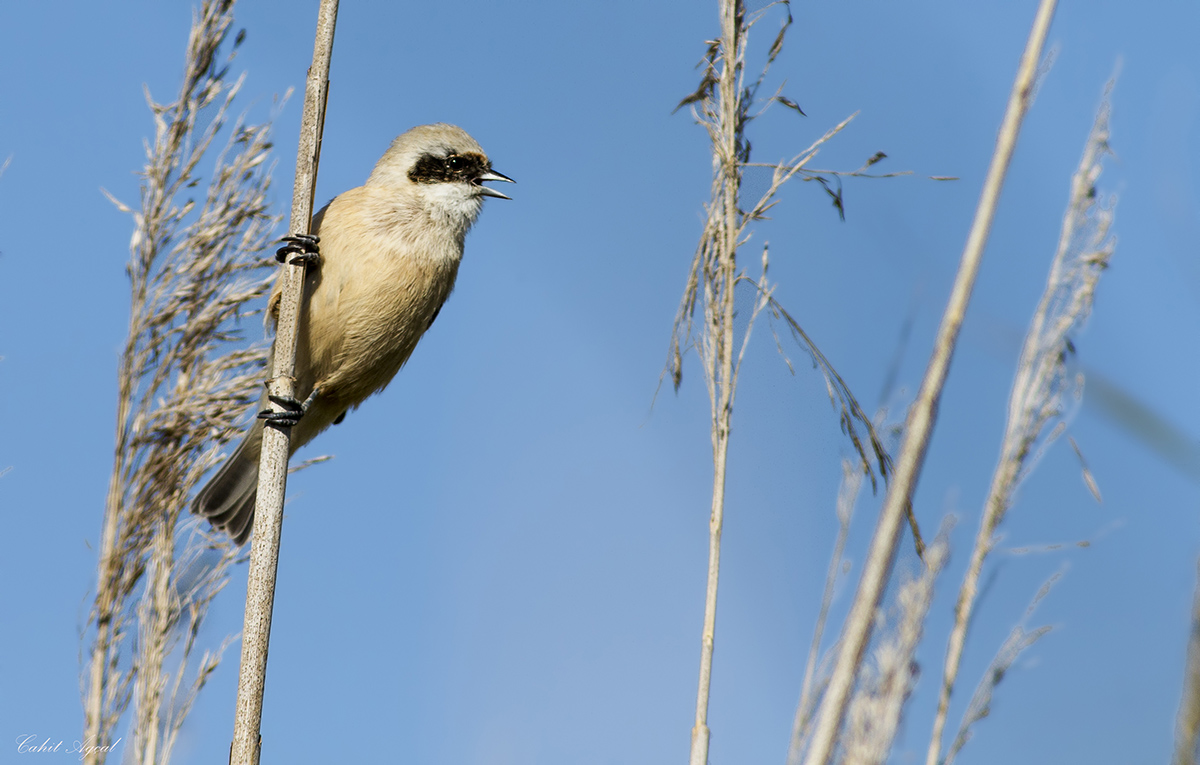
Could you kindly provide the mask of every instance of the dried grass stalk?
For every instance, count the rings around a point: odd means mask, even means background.
[[[891,572],[905,511],[911,509],[911,501],[936,418],[937,408],[990,229],[1001,188],[1031,96],[1038,63],[1056,4],[1055,0],[1042,0],[1022,58],[960,266],[935,342],[934,351],[920,389],[906,421],[903,443],[869,550],[856,596],[844,627],[838,658],[819,710],[815,731],[805,762],[809,765],[824,765],[830,760],[838,741],[848,701],[872,633],[875,614]]]
[[[694,118],[708,130],[713,152],[713,180],[705,224],[674,326],[668,366],[676,390],[682,381],[682,354],[694,344],[699,353],[710,399],[714,472],[710,524],[710,548],[696,713],[690,757],[692,765],[707,764],[709,733],[707,715],[713,653],[726,469],[733,406],[740,367],[755,322],[763,311],[787,324],[794,337],[825,376],[831,400],[841,410],[843,426],[859,454],[863,471],[875,480],[873,460],[886,472],[887,458],[868,419],[830,363],[774,297],[767,278],[768,252],[764,246],[761,277],[756,281],[742,272],[737,262],[737,251],[749,236],[751,223],[764,219],[782,185],[798,175],[808,180],[819,180],[842,213],[840,192],[833,193],[827,178],[806,170],[818,147],[846,126],[849,118],[791,160],[772,166],[773,177],[764,195],[744,209],[740,204],[743,168],[749,165],[750,145],[745,136],[746,126],[774,102],[799,111],[799,106],[778,91],[764,102],[757,95],[770,67],[781,50],[792,19],[786,0],[748,15],[740,0],[720,0],[721,37],[708,42],[701,83],[679,106],[691,105]],[[752,85],[744,81],[746,42],[749,30],[777,4],[788,13],[770,49],[767,63]],[[739,342],[734,329],[734,292],[742,281],[756,292],[753,308]],[[697,327],[692,323],[697,308],[703,306],[703,323]],[[757,114],[750,113],[755,106],[763,106]]]
[[[996,532],[1011,505],[1017,489],[1040,455],[1065,429],[1064,409],[1082,393],[1082,375],[1073,374],[1066,364],[1075,349],[1071,337],[1089,316],[1097,284],[1115,249],[1115,239],[1109,236],[1116,201],[1099,199],[1095,188],[1108,150],[1111,80],[1106,89],[1078,169],[1072,179],[1069,202],[1047,284],[1024,342],[1009,402],[1008,417],[999,462],[994,472],[981,524],[955,608],[955,620],[948,646],[939,700],[926,765],[937,765],[950,698],[956,681],[984,562],[997,540]]]
[[[185,500],[200,477],[216,463],[219,450],[241,431],[236,417],[257,398],[266,349],[243,345],[236,323],[249,302],[266,293],[270,271],[256,253],[265,247],[277,222],[267,206],[271,174],[269,124],[249,125],[238,119],[230,126],[230,108],[244,81],[227,82],[226,75],[244,35],[240,34],[225,57],[219,53],[233,22],[232,0],[205,0],[193,18],[181,89],[174,103],[160,104],[147,97],[155,122],[155,139],[146,145],[147,163],[142,172],[141,203],[138,211],[112,200],[136,222],[130,245],[131,315],[119,369],[116,448],[101,537],[96,595],[88,621],[92,634],[83,688],[87,763],[103,763],[120,718],[134,699],[133,758],[144,765],[168,762],[175,736],[196,695],[220,660],[222,648],[203,652],[191,678],[185,679],[197,648],[196,636],[212,599],[224,585],[236,552],[230,544],[184,528]],[[190,196],[200,182],[198,167],[224,129],[230,139],[216,157],[210,182],[201,201]]]

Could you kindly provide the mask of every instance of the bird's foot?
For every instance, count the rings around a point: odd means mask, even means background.
[[[266,425],[278,428],[289,428],[295,426],[303,416],[307,408],[307,402],[301,402],[290,396],[282,396],[268,395],[269,401],[283,407],[283,411],[277,411],[270,409],[264,410],[258,413],[257,418],[264,420]]]
[[[302,402],[291,396],[278,396],[268,393],[268,400],[282,407],[284,411],[276,411],[269,409],[259,412],[256,418],[265,420],[267,425],[279,428],[289,428],[294,426],[298,423],[321,392],[320,387],[314,387],[309,396]]]
[[[318,245],[320,240],[318,236],[303,234],[294,234],[282,238],[280,241],[286,244],[277,250],[276,259],[281,263],[286,262],[291,265],[303,264],[317,266],[321,261]],[[294,256],[289,259],[289,255]]]

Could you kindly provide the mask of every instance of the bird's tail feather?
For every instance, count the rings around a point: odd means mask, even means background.
[[[229,534],[237,545],[241,545],[248,539],[252,530],[257,489],[259,463],[262,439],[262,423],[256,421],[237,449],[197,495],[191,511],[208,519],[213,525]]]

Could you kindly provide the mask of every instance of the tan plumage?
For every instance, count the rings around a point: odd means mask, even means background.
[[[291,430],[292,453],[372,394],[384,388],[405,363],[453,289],[467,232],[479,213],[484,196],[508,197],[480,184],[485,180],[510,180],[494,171],[480,146],[464,130],[446,123],[416,127],[397,138],[378,163],[364,186],[342,193],[314,216],[312,233],[320,237],[321,262],[308,267],[298,330],[295,394],[302,401],[316,393],[301,419]],[[263,422],[257,419],[233,454],[197,496],[192,509],[243,543],[252,527]],[[272,323],[277,315],[282,282],[277,282],[270,299],[268,314]]]

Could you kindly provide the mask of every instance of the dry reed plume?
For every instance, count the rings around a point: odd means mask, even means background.
[[[829,677],[828,655],[822,657],[821,648],[837,583],[841,575],[849,570],[849,562],[844,556],[855,506],[862,486],[864,475],[859,466],[849,459],[842,459],[843,474],[835,506],[838,528],[824,584],[822,597],[806,662],[799,700],[794,717],[787,758],[788,765],[796,765],[802,756],[812,729],[811,724],[817,702],[821,697]],[[887,449],[892,449],[899,434],[899,424],[888,422],[888,410],[883,406],[876,414],[874,421],[876,430],[884,435]],[[932,557],[926,552],[921,556],[927,565],[941,568],[944,564],[940,557]]]
[[[919,675],[915,658],[934,593],[934,584],[949,558],[949,535],[954,521],[947,519],[923,559],[916,574],[903,576],[897,594],[893,625],[883,630],[884,614],[878,614],[882,635],[872,653],[871,660],[861,668],[856,691],[849,704],[846,729],[843,733],[841,762],[845,765],[883,765],[888,759],[904,708]]]
[[[1044,295],[1032,319],[1015,377],[1001,457],[985,507],[983,522],[960,593],[936,718],[927,756],[927,765],[949,765],[970,738],[973,725],[989,715],[994,692],[1020,654],[1052,630],[1048,627],[1027,628],[1026,623],[1060,575],[1056,574],[1038,591],[1021,622],[1012,629],[977,686],[947,755],[941,759],[941,739],[984,559],[996,543],[995,533],[1023,478],[1028,475],[1042,452],[1065,430],[1064,418],[1071,399],[1081,396],[1082,379],[1067,366],[1075,348],[1071,338],[1090,315],[1096,286],[1114,251],[1116,241],[1109,235],[1115,202],[1099,196],[1096,186],[1104,156],[1108,153],[1111,81],[1106,89],[1078,170],[1072,179],[1068,205]],[[885,763],[916,669],[911,661],[935,576],[946,556],[944,530],[926,557],[919,591],[910,583],[899,588],[898,601],[900,616],[896,626],[876,640],[874,668],[860,658],[853,668],[853,692],[848,696],[846,720],[830,743],[828,756],[842,763]],[[795,764],[806,747],[811,758],[816,729],[810,729],[812,698],[828,688],[831,671],[812,681],[819,637],[811,652],[787,761]],[[838,504],[842,525],[858,487],[848,472]],[[1084,481],[1099,500],[1095,480],[1084,466]],[[877,628],[883,618],[878,609],[871,617]],[[833,561],[841,559],[840,533]],[[1188,715],[1181,706],[1181,731]],[[838,652],[845,653],[844,638]]]
[[[227,54],[220,53],[233,23],[233,0],[205,0],[193,17],[181,87],[175,102],[160,105],[146,95],[155,121],[155,139],[147,143],[138,210],[113,201],[136,222],[130,245],[131,310],[128,336],[120,358],[115,455],[100,543],[97,585],[88,625],[91,637],[83,686],[87,763],[103,763],[119,722],[133,700],[132,758],[143,765],[168,762],[177,733],[195,698],[220,660],[225,645],[201,651],[196,639],[211,600],[224,586],[237,553],[233,546],[186,522],[186,499],[199,478],[216,463],[219,449],[239,433],[238,417],[259,397],[265,348],[243,344],[237,322],[249,303],[266,292],[272,262],[258,258],[277,223],[268,206],[271,172],[269,122],[253,125],[230,119],[230,108],[245,79],[227,82],[228,70],[244,35],[239,33]],[[200,163],[214,157],[214,143],[226,129],[229,139],[216,155],[207,189],[200,186]],[[198,186],[204,197],[192,198]]]
[[[808,765],[824,765],[833,758],[840,740],[843,723],[868,646],[899,543],[903,515],[911,512],[911,501],[936,419],[937,409],[995,213],[996,205],[1025,113],[1029,107],[1036,70],[1055,7],[1055,0],[1042,0],[1021,59],[977,209],[950,296],[934,344],[934,350],[920,388],[906,420],[902,445],[864,565],[856,594],[842,632],[836,660],[817,713],[815,725],[804,762]]]
[[[1082,375],[1073,373],[1067,364],[1074,351],[1073,337],[1091,313],[1096,286],[1115,249],[1115,239],[1109,236],[1116,201],[1101,199],[1096,188],[1108,146],[1111,80],[1105,92],[1078,168],[1072,179],[1068,205],[1045,291],[1033,317],[1022,348],[1008,406],[1008,416],[999,460],[985,504],[982,520],[955,609],[955,621],[949,641],[937,713],[925,765],[937,765],[951,693],[955,685],[984,562],[997,541],[996,532],[1011,505],[1017,489],[1044,450],[1065,430],[1064,411],[1072,398],[1082,395]],[[1098,497],[1094,482],[1085,468],[1085,478]],[[944,762],[953,760],[953,749]]]
[[[1038,606],[1061,576],[1061,572],[1052,576],[1037,592],[1021,621],[1013,627],[985,672],[970,700],[954,740],[943,762],[949,765],[971,737],[973,725],[991,715],[991,701],[998,686],[1021,653],[1034,644],[1053,629],[1050,625],[1027,629],[1026,624]]]

